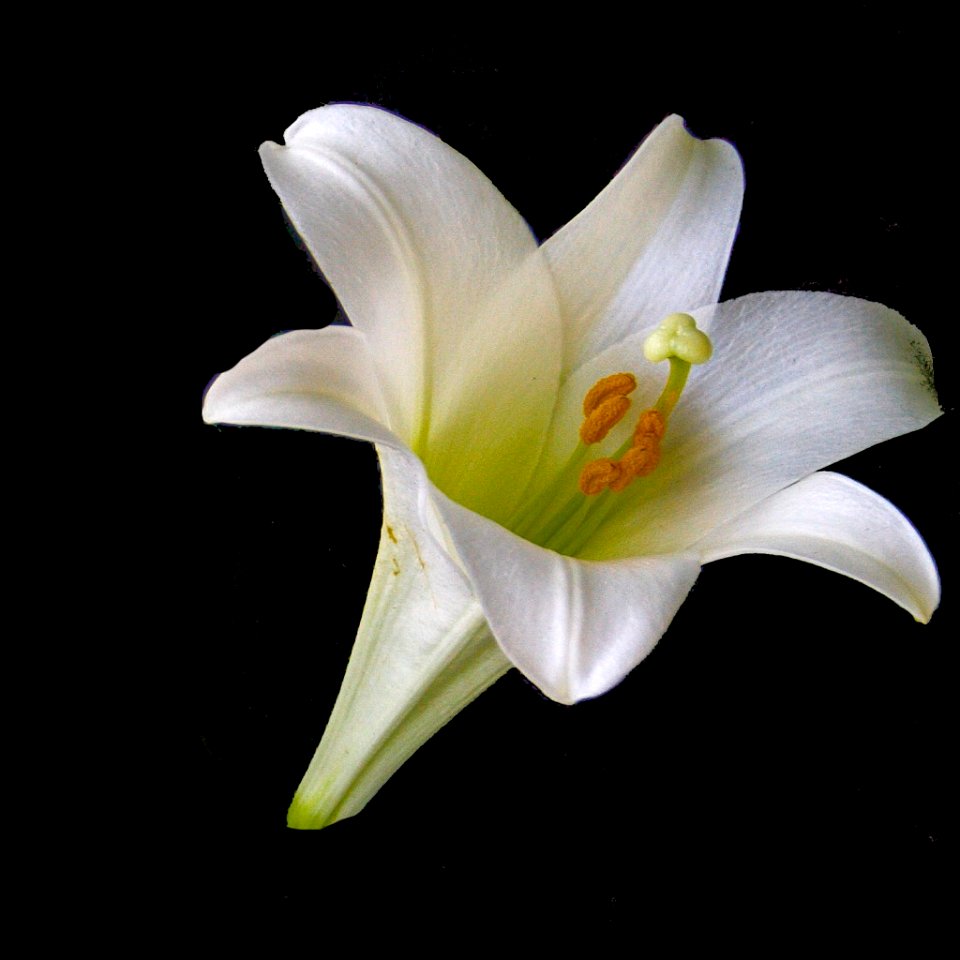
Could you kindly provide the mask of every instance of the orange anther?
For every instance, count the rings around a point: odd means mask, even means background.
[[[657,440],[662,439],[666,431],[666,423],[663,416],[658,410],[651,409],[643,412],[640,417],[634,432],[634,443],[645,437],[650,436],[656,438]]]
[[[635,377],[629,373],[616,373],[600,379],[585,395],[583,403],[583,412],[585,417],[589,417],[598,406],[609,397],[624,397],[635,390],[637,385]]]
[[[654,437],[648,436],[637,443],[625,453],[619,462],[622,471],[629,474],[631,478],[647,476],[655,470],[660,461],[660,450],[659,441]]]
[[[597,405],[582,423],[580,430],[580,437],[583,442],[588,445],[596,443],[605,438],[610,429],[618,423],[626,413],[630,406],[630,400],[624,396],[610,396]]]
[[[620,468],[618,464],[609,458],[601,458],[590,462],[584,466],[579,479],[579,485],[581,492],[587,495],[599,494],[608,486],[620,476]]]
[[[624,490],[635,478],[647,476],[657,468],[661,458],[660,443],[666,432],[666,419],[661,409],[653,408],[644,411],[639,417],[630,446],[618,461],[603,457],[590,462],[582,469],[579,481],[580,490],[587,495],[595,495],[608,488],[616,493]],[[580,438],[587,445],[598,442],[606,437],[611,428],[623,418],[630,404],[627,394],[636,388],[636,379],[630,374],[622,373],[603,378],[589,391],[584,401],[585,420],[580,429]]]
[[[609,483],[609,488],[614,492],[620,492],[626,488],[633,481],[634,477],[629,471],[622,470],[618,477]]]

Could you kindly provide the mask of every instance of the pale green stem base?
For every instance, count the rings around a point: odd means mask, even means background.
[[[477,603],[452,563],[414,523],[403,520],[404,491],[392,482],[389,455],[380,450],[383,467],[385,512],[380,547],[363,616],[341,690],[321,741],[289,809],[288,826],[298,829],[318,829],[358,813],[407,758],[458,712],[511,667],[492,637]]]

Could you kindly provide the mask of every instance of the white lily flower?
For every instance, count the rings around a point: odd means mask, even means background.
[[[341,434],[375,443],[382,468],[384,512],[379,554],[348,672],[324,736],[290,810],[290,826],[315,829],[357,813],[409,755],[512,665],[554,700],[569,704],[608,691],[648,654],[668,626],[705,562],[751,551],[795,557],[853,577],[886,595],[923,622],[940,601],[937,569],[916,530],[890,503],[848,478],[820,469],[880,441],[920,428],[939,415],[926,338],[896,312],[874,303],[822,293],[766,292],[716,304],[739,219],[743,184],[740,159],[729,143],[690,137],[678,116],[662,122],[592,205],[540,247],[517,212],[473,165],[428,132],[376,107],[335,105],[308,112],[285,132],[285,147],[267,143],[260,151],[268,177],[353,325],[287,333],[269,341],[213,383],[204,402],[207,422],[278,426]]]

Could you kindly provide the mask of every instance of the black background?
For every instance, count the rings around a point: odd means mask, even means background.
[[[440,35],[384,22],[293,24],[283,44],[225,30],[219,45],[190,49],[186,164],[191,182],[176,269],[186,294],[175,328],[191,346],[183,403],[184,550],[174,582],[188,581],[183,631],[169,643],[175,678],[160,707],[173,743],[172,848],[182,880],[159,896],[172,912],[188,902],[212,919],[276,909],[337,927],[361,904],[372,922],[396,910],[413,934],[429,938],[441,923],[487,926],[507,914],[534,932],[583,923],[634,931],[667,917],[678,941],[694,934],[749,936],[769,928],[792,938],[838,918],[854,933],[901,923],[921,937],[939,918],[956,811],[947,793],[952,754],[956,512],[950,449],[955,449],[954,267],[940,233],[956,178],[943,138],[955,121],[945,108],[937,24],[884,15],[867,3],[740,21],[697,13],[639,27],[599,19],[519,37],[503,19]],[[286,831],[284,814],[332,707],[362,608],[379,530],[379,484],[373,449],[352,441],[302,433],[203,426],[198,412],[205,384],[278,331],[327,324],[337,305],[288,231],[255,152],[307,109],[337,100],[379,103],[430,129],[476,163],[545,239],[604,187],[646,133],[669,112],[682,113],[694,134],[733,141],[746,164],[746,199],[723,298],[766,289],[827,290],[884,302],[918,325],[930,339],[945,418],[923,431],[864,452],[836,468],[887,496],[913,520],[942,569],[943,606],[927,627],[860,584],[784,558],[743,557],[708,566],[655,652],[610,695],[572,708],[551,704],[514,671],[466,709],[404,765],[361,815],[315,834]]]

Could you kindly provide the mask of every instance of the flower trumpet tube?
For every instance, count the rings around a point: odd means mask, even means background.
[[[514,665],[548,696],[565,704],[599,695],[619,683],[657,644],[706,562],[750,551],[795,557],[856,578],[925,622],[940,601],[937,569],[917,532],[891,504],[857,483],[822,468],[871,445],[923,426],[939,415],[926,338],[895,311],[863,300],[810,292],[768,292],[717,303],[743,200],[741,163],[732,145],[693,138],[677,116],[660,124],[596,201],[543,245],[491,183],[467,160],[425,130],[378,108],[337,104],[306,113],[285,134],[285,145],[265,144],[260,155],[271,183],[352,324],[278,335],[214,381],[204,401],[208,422],[277,426],[339,434],[375,443],[382,470],[384,509],[379,555],[345,681],[321,743],[290,809],[290,826],[316,829],[358,812],[405,759],[454,714]]]

